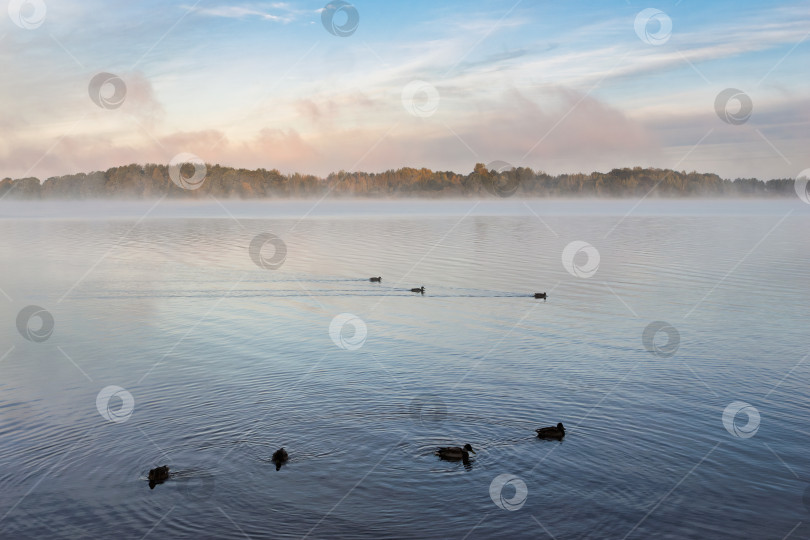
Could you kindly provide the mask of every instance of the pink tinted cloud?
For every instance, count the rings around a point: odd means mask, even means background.
[[[557,87],[531,99],[515,91],[492,103],[479,103],[476,110],[466,115],[454,111],[444,115],[440,109],[432,118],[413,118],[403,109],[394,113],[388,125],[381,119],[374,128],[364,124],[354,127],[326,120],[337,105],[301,102],[299,106],[318,125],[310,132],[287,128],[265,128],[241,140],[217,130],[176,132],[154,138],[143,132],[131,145],[103,135],[74,135],[63,137],[30,173],[40,177],[104,169],[130,163],[167,163],[177,153],[190,151],[209,163],[248,168],[276,168],[284,172],[298,172],[324,175],[339,169],[377,171],[406,166],[469,172],[477,161],[487,162],[499,159],[515,164],[555,172],[559,170],[587,171],[606,166],[629,166],[649,163],[660,151],[652,131],[591,96]],[[54,141],[43,141],[35,145],[17,144],[0,157],[1,176],[19,176],[43,156]],[[375,104],[359,103],[344,106],[339,116],[350,114],[354,107],[363,115]]]

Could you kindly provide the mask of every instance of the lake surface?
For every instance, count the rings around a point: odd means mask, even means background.
[[[810,207],[796,200],[758,201],[628,201],[348,202],[241,203],[209,200],[202,203],[5,203],[0,206],[0,371],[0,536],[7,538],[121,537],[126,538],[805,538],[810,537],[810,466],[807,462],[810,372]],[[437,446],[466,444],[477,450],[468,463],[443,461],[433,454]],[[563,442],[538,440],[533,429],[563,422],[568,430]],[[149,489],[148,470],[169,464],[173,477]],[[269,457],[283,445],[291,458],[278,472]],[[424,284],[425,295],[409,291]],[[546,291],[547,302],[531,296]]]

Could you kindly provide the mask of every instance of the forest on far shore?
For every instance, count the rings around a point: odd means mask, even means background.
[[[285,175],[274,169],[238,169],[216,165],[196,166],[188,162],[171,171],[169,166],[156,164],[118,166],[102,171],[51,177],[42,182],[36,177],[0,180],[0,197],[23,199],[155,199],[165,195],[175,198],[204,198],[209,196],[241,199],[319,197],[328,194],[339,197],[423,197],[427,198],[500,196],[551,197],[636,197],[648,194],[666,197],[767,196],[795,196],[794,179],[776,179],[765,182],[754,178],[724,179],[715,174],[640,167],[616,169],[606,172],[551,175],[523,167],[512,168],[496,161],[489,166],[480,163],[468,174],[407,167],[378,173],[340,171],[324,177],[296,174]]]

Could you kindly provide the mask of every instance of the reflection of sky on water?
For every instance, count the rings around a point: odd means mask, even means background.
[[[766,438],[783,460],[801,472],[807,377],[800,366],[764,399],[806,352],[808,241],[806,208],[788,201],[743,202],[651,201],[644,208],[662,210],[660,218],[635,212],[618,225],[630,202],[529,201],[545,224],[518,200],[475,209],[471,200],[451,204],[451,217],[372,216],[379,208],[416,212],[433,204],[395,202],[328,203],[316,219],[254,219],[258,209],[282,212],[282,204],[225,203],[237,220],[220,216],[220,205],[184,207],[209,214],[207,219],[112,219],[0,219],[0,286],[12,299],[0,301],[0,319],[8,322],[2,345],[15,346],[1,364],[0,407],[2,487],[11,497],[24,493],[47,472],[42,482],[4,522],[7,533],[38,536],[49,528],[65,531],[65,518],[101,537],[112,530],[143,534],[142,524],[157,522],[180,488],[170,481],[151,492],[141,478],[150,468],[167,463],[182,474],[215,478],[212,499],[257,537],[274,530],[303,536],[368,471],[390,451],[390,456],[322,526],[324,534],[366,530],[424,537],[470,529],[493,507],[487,488],[504,467],[524,480],[530,492],[523,512],[550,512],[554,534],[573,536],[595,529],[625,535],[659,497],[720,440],[725,442],[639,529],[643,537],[667,530],[681,536],[719,525],[702,503],[710,497],[751,530],[791,529],[801,498],[795,479],[760,441]],[[740,399],[759,409],[763,423],[748,445],[732,439],[720,420],[723,408]],[[25,342],[13,325],[18,311],[27,304],[42,305],[55,316],[55,333],[44,343]],[[279,235],[289,248],[284,266],[274,272],[256,267],[247,250],[252,238],[265,231]],[[228,535],[225,523],[200,501],[179,506],[164,533],[198,527]],[[96,409],[97,392],[111,384],[123,387],[134,396],[134,413],[125,423],[106,423]],[[562,265],[561,252],[573,240],[587,241],[600,252],[600,267],[590,279],[573,277]],[[672,358],[653,357],[641,343],[644,327],[660,319],[677,328],[681,344]],[[363,319],[369,333],[359,350],[340,350],[329,335],[330,322],[343,312]],[[562,419],[570,433],[541,467],[533,470],[549,446],[533,438],[533,429]],[[436,460],[435,446],[467,442],[478,451],[472,469]],[[439,396],[448,411],[438,423],[413,420],[414,396]],[[508,529],[516,537],[535,535],[534,524],[493,515],[480,526],[486,536]],[[278,474],[266,460],[282,444],[292,459]],[[127,203],[104,210],[116,216],[138,208]],[[256,506],[283,509],[283,516],[250,510]],[[530,297],[539,290],[550,293],[547,303]],[[716,215],[693,215],[710,204]],[[424,297],[407,291],[424,284]],[[447,493],[463,493],[463,506]]]

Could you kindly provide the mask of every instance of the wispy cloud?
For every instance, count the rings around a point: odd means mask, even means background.
[[[0,112],[0,176],[21,174],[38,162],[37,177],[108,167],[125,162],[166,161],[179,151],[192,151],[211,162],[322,173],[348,167],[374,146],[359,169],[379,170],[406,164],[467,171],[476,160],[500,159],[553,172],[593,170],[625,165],[674,166],[711,128],[712,132],[682,165],[732,176],[751,169],[766,177],[796,174],[763,139],[759,131],[791,161],[799,162],[810,139],[809,81],[805,75],[810,39],[804,41],[810,24],[810,2],[765,7],[752,1],[730,12],[710,3],[672,10],[675,29],[670,40],[658,48],[640,41],[633,30],[633,7],[546,5],[523,4],[506,16],[485,2],[465,2],[362,5],[359,31],[346,39],[330,35],[321,27],[316,4],[250,1],[171,2],[173,17],[187,13],[174,31],[161,38],[177,19],[166,20],[167,8],[157,0],[120,10],[102,10],[100,0],[88,0],[89,7],[66,14],[49,5],[49,24],[40,33],[11,29],[0,50],[6,76],[0,80],[0,101],[16,104]],[[128,84],[127,99],[118,110],[102,110],[87,98],[87,83],[100,70],[117,74]],[[754,100],[754,113],[746,126],[728,126],[714,112],[714,97],[727,86],[743,89]],[[436,113],[428,118],[411,118],[402,103],[402,89],[416,79],[434,85],[441,97]],[[73,31],[89,24],[102,30],[91,34]],[[133,73],[131,63],[152,49]],[[541,139],[524,163],[521,157]],[[63,49],[44,31],[53,31]]]
[[[199,15],[232,19],[239,19],[256,18],[268,21],[287,23],[291,22],[307,12],[295,8],[291,5],[285,2],[273,2],[271,3],[253,3],[238,5],[224,5],[212,7],[188,6],[181,6],[186,10]]]

